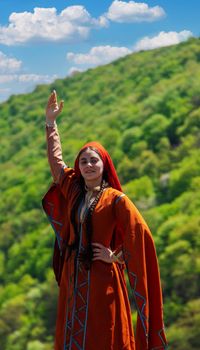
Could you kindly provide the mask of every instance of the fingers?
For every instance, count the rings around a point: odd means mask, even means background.
[[[93,257],[93,261],[94,259],[97,260],[104,260],[102,259],[104,258],[99,255],[94,255]]]
[[[57,96],[57,94],[55,90],[53,90],[50,96],[47,104],[47,108],[48,110],[52,110],[56,111],[60,113],[62,110],[64,105],[64,101],[62,99],[59,105],[58,107]]]
[[[105,253],[101,248],[95,248],[97,249],[93,249],[93,257],[96,258],[101,258],[102,259],[104,257]]]
[[[111,263],[113,262],[109,262],[101,258],[97,257],[96,257],[91,260],[96,261],[102,261],[106,263]]]
[[[92,245],[93,245],[100,248],[107,248],[105,246],[99,243],[92,243]]]
[[[64,101],[62,100],[59,105],[59,109],[58,107],[59,112],[61,112],[63,108],[64,104]]]
[[[112,263],[111,257],[111,253],[112,253],[110,249],[106,247],[99,243],[94,243],[93,246],[93,261],[100,260],[107,263]]]
[[[52,105],[50,104],[56,103],[57,99],[56,95],[56,91],[54,90],[53,90],[49,98],[47,106],[48,105]]]
[[[103,260],[98,257],[95,257],[91,260],[95,261],[100,260],[102,261]]]
[[[57,102],[57,95],[56,90],[53,90],[53,97],[56,104]]]
[[[93,249],[93,253],[96,254],[102,254],[102,255],[106,254],[110,254],[111,252],[111,250],[103,245],[99,243],[92,243]]]
[[[106,250],[102,248],[98,247],[94,248],[93,249],[93,254],[105,254]]]
[[[123,258],[121,261],[120,258],[121,254],[122,256],[122,252],[121,252],[116,255],[112,251],[109,246],[109,248],[108,248],[99,243],[92,243],[93,249],[93,261],[100,260],[107,263],[111,263],[116,262],[120,264],[124,264]]]
[[[103,258],[105,255],[105,251],[102,250],[97,248],[98,249],[93,249],[93,257],[98,258]]]

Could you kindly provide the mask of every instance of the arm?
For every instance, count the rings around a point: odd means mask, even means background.
[[[55,183],[58,183],[60,176],[61,172],[66,166],[62,159],[62,151],[60,139],[56,123],[56,119],[59,114],[61,113],[63,106],[63,101],[61,101],[59,107],[57,101],[57,96],[55,90],[54,90],[50,96],[47,104],[46,111],[46,133],[47,147],[47,151],[48,159],[52,175]]]
[[[60,178],[61,173],[66,166],[62,158],[62,151],[59,134],[56,123],[55,122],[53,126],[46,126],[46,133],[47,147],[47,151],[48,159],[52,175],[55,183],[58,183]]]
[[[159,268],[154,242],[150,231],[146,223],[137,209],[131,201],[125,196],[121,196],[120,200],[116,203],[115,210],[118,225],[119,225],[123,232],[123,244],[124,258],[126,265],[130,284],[137,312],[136,341],[136,348],[139,350],[149,350],[156,349],[163,350],[167,349],[167,345],[165,335],[163,317],[163,306],[162,293]]]

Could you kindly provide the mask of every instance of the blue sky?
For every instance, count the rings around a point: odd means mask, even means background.
[[[54,1],[50,0],[32,1],[0,0],[0,102],[5,100],[12,94],[31,92],[37,84],[44,83],[49,83],[58,78],[63,78],[78,70],[83,71],[89,68],[104,64],[130,53],[178,43],[187,39],[191,36],[200,37],[199,15],[200,11],[200,0],[185,1],[181,0],[170,1],[163,0],[151,1],[101,0],[97,1],[91,0],[84,1],[76,0]]]

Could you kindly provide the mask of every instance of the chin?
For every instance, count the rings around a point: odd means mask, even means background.
[[[83,177],[85,178],[83,179],[88,180],[92,180],[93,181],[99,179],[95,176],[92,176],[88,175],[90,176],[87,175]]]
[[[100,177],[100,175],[98,175],[95,173],[92,173],[88,174],[84,174],[83,177],[85,180],[90,181],[98,181]]]

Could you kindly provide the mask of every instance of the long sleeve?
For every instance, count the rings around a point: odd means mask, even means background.
[[[66,166],[62,158],[62,151],[60,139],[58,130],[56,125],[52,127],[46,127],[46,131],[47,149],[47,154],[50,167],[52,175],[53,178],[55,183],[59,183],[60,176],[62,171]]]
[[[75,174],[74,169],[67,167],[62,158],[62,150],[58,130],[56,125],[52,127],[46,127],[47,151],[48,159],[54,182],[42,199],[43,208],[49,220],[56,235],[53,257],[53,267],[56,279],[59,286],[62,273],[67,245],[71,245],[74,241],[74,237],[73,233],[70,235],[73,230],[70,231],[69,208],[71,204],[70,204],[77,192],[76,193],[78,187]]]
[[[68,203],[66,200],[69,190],[73,181],[74,174],[74,170],[66,166],[62,159],[62,152],[59,134],[58,130],[56,125],[52,127],[46,127],[47,151],[48,159],[50,167],[54,182],[44,196],[42,200],[43,208],[50,222],[55,233],[56,237],[54,245],[53,262],[53,267],[56,279],[59,285],[60,283],[62,272],[67,244],[70,244],[70,232],[69,227],[70,223],[68,219]]]
[[[128,276],[137,313],[137,317],[136,334],[135,338],[136,342],[136,350],[163,350],[167,349],[167,345],[164,331],[162,291],[161,287],[159,267],[154,242],[150,231],[146,223],[137,209],[131,201],[126,196],[122,195],[115,205],[115,211],[118,224],[122,230],[124,235],[123,240],[124,259],[126,263]]]

